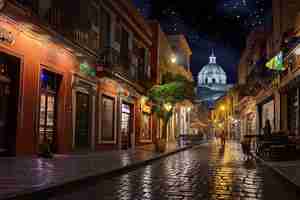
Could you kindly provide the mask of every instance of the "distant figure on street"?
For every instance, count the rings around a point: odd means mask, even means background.
[[[271,124],[269,119],[266,119],[265,124],[265,126],[263,130],[265,136],[270,136],[271,134]]]
[[[251,157],[251,139],[248,137],[244,137],[241,142],[242,148],[243,153],[246,160],[249,160]]]
[[[221,141],[221,145],[224,146],[225,146],[226,140],[226,135],[224,130],[222,130],[220,137]]]

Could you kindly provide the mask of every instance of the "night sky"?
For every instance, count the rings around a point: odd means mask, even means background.
[[[195,80],[199,71],[201,70],[202,66],[208,63],[208,58],[213,48],[217,58],[217,63],[221,65],[227,74],[229,83],[235,83],[237,79],[237,66],[240,56],[245,44],[246,35],[256,27],[270,23],[271,4],[271,0],[207,0],[203,1],[197,0],[134,0],[134,2],[141,12],[146,18],[159,20],[164,30],[168,34],[182,33],[186,36],[193,51],[192,62],[192,70]]]

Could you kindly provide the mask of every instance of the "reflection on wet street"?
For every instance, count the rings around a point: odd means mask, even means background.
[[[179,153],[122,175],[101,181],[94,185],[85,185],[78,189],[51,197],[51,199],[60,200],[89,199],[105,200],[142,199],[239,199],[247,199],[251,200],[260,199],[267,199],[276,200],[287,199],[292,200],[297,198],[296,190],[287,183],[282,180],[270,170],[257,163],[253,160],[247,161],[243,160],[240,145],[234,142],[227,143],[225,148],[221,148],[217,143],[213,142],[197,148]]]

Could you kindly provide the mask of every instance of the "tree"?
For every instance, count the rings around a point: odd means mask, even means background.
[[[152,111],[156,114],[158,118],[162,120],[163,124],[162,140],[166,140],[167,134],[167,127],[168,123],[172,116],[175,105],[184,101],[190,99],[194,98],[195,94],[194,89],[194,82],[190,81],[181,75],[175,75],[169,72],[163,75],[162,84],[153,86],[148,93],[149,100],[152,104]]]

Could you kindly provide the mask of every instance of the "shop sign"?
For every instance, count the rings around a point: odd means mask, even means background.
[[[88,64],[86,63],[81,63],[80,66],[80,72],[86,75],[91,76],[96,76],[96,70]]]
[[[13,32],[10,32],[2,27],[0,27],[0,42],[2,42],[10,45],[14,43],[15,39],[12,33]]]

